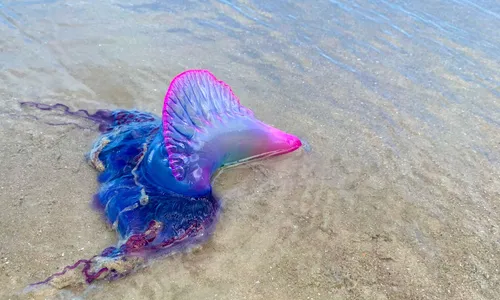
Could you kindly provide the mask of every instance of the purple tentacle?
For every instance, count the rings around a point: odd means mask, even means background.
[[[21,106],[32,107],[36,108],[40,110],[49,111],[60,111],[67,115],[81,118],[89,120],[99,125],[99,131],[104,132],[108,130],[110,125],[113,120],[112,111],[102,109],[98,110],[94,113],[90,113],[86,110],[81,109],[76,111],[72,111],[68,106],[60,103],[57,103],[52,105],[36,102],[28,101],[23,102],[19,102]],[[55,123],[51,122],[47,122],[48,125],[74,125],[80,128],[85,129],[86,127],[71,122]]]
[[[47,284],[55,278],[64,275],[67,271],[73,270],[77,268],[81,265],[84,265],[82,272],[85,278],[85,281],[89,284],[99,277],[102,273],[108,271],[107,267],[99,270],[95,273],[90,272],[91,267],[92,263],[92,259],[81,259],[72,265],[67,266],[60,272],[55,273],[49,277],[45,280],[35,283],[34,283],[29,286],[35,286],[40,285]]]
[[[128,274],[138,267],[143,266],[148,257],[147,252],[158,253],[165,251],[172,250],[188,241],[190,237],[194,237],[205,230],[203,224],[194,223],[184,232],[178,236],[172,237],[157,243],[156,240],[160,234],[163,226],[162,222],[152,221],[143,233],[134,234],[128,238],[126,242],[117,247],[113,246],[107,248],[102,251],[100,255],[96,255],[89,259],[80,259],[75,263],[66,267],[60,272],[54,274],[42,281],[32,284],[27,287],[26,291],[30,291],[49,286],[59,289],[75,287],[78,285],[89,285],[93,283],[97,280],[115,280]]]

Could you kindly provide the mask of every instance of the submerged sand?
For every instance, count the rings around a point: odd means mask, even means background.
[[[197,249],[158,260],[137,273],[112,283],[99,283],[83,297],[91,299],[500,299],[500,220],[499,91],[498,38],[491,35],[499,20],[493,15],[464,5],[456,7],[455,16],[466,14],[480,23],[448,19],[439,3],[403,7],[364,1],[358,6],[332,1],[263,6],[246,0],[232,6],[220,0],[201,4],[178,2],[130,7],[107,1],[98,3],[44,2],[0,6],[6,26],[1,28],[0,147],[0,299],[30,299],[30,295],[18,294],[27,284],[39,281],[82,258],[89,258],[116,242],[115,233],[89,204],[97,188],[96,173],[83,159],[98,134],[92,124],[59,115],[19,107],[19,101],[62,102],[74,109],[133,108],[159,113],[170,79],[187,68],[207,68],[231,86],[242,102],[262,120],[305,139],[312,149],[230,169],[217,178],[214,186],[225,207],[212,239]],[[72,125],[54,126],[46,122],[76,122],[89,130]],[[417,19],[414,15],[427,18],[445,30]],[[50,291],[37,297],[55,297]],[[374,23],[360,14],[382,21]],[[58,297],[68,299],[72,296],[62,293]]]

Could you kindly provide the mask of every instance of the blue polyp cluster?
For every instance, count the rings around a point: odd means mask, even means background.
[[[79,269],[83,280],[88,284],[103,278],[111,280],[119,278],[129,273],[135,266],[134,257],[150,257],[197,243],[208,237],[218,216],[220,203],[211,193],[197,197],[188,197],[174,192],[160,185],[150,182],[148,176],[138,176],[136,172],[141,168],[155,168],[144,157],[152,142],[164,140],[154,138],[162,134],[160,129],[161,123],[160,119],[151,114],[133,111],[114,111],[111,120],[106,126],[104,132],[95,144],[88,158],[91,164],[105,166],[98,177],[101,186],[95,198],[109,222],[115,226],[120,238],[117,246],[108,247],[99,254],[88,260],[83,259],[33,286],[48,284],[55,286],[59,284],[54,282],[65,276],[70,276],[68,271]]]
[[[110,129],[99,139],[94,148],[98,153],[97,158],[105,168],[98,178],[101,185],[97,198],[109,222],[115,226],[122,240],[131,238],[136,239],[138,234],[142,234],[148,230],[148,226],[153,222],[162,223],[162,232],[157,234],[154,246],[158,246],[163,242],[176,237],[198,223],[208,227],[215,218],[219,206],[218,202],[210,193],[200,197],[186,197],[149,181],[147,176],[139,176],[141,168],[152,168],[147,165],[153,163],[144,158],[153,141],[163,141],[163,139],[155,139],[156,135],[161,135],[160,127],[162,122],[154,115],[133,111],[118,111],[114,123],[110,124]],[[153,246],[148,242],[147,247]]]

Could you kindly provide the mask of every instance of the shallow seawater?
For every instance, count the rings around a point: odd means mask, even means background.
[[[79,128],[91,125],[57,114],[21,108],[18,101],[61,102],[75,109],[135,108],[160,114],[164,95],[172,77],[186,69],[207,68],[231,86],[243,104],[253,110],[261,120],[307,140],[307,149],[276,158],[228,169],[216,178],[215,188],[225,207],[213,238],[199,248],[156,261],[146,269],[115,282],[97,284],[86,299],[500,299],[500,34],[500,4],[494,0],[392,1],[388,0],[228,1],[72,1],[0,1],[0,161],[0,299],[25,299],[16,293],[30,283],[38,281],[81,258],[89,258],[115,242],[115,233],[90,205],[97,186],[94,172],[83,159],[98,131]],[[72,122],[77,125],[48,125]]]

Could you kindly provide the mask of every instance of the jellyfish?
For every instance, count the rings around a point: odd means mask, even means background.
[[[90,285],[98,280],[113,280],[129,274],[151,258],[183,250],[206,241],[213,231],[222,205],[213,192],[211,181],[218,170],[253,160],[284,154],[300,148],[302,144],[299,138],[268,125],[257,119],[251,110],[242,105],[229,86],[206,70],[188,70],[178,75],[172,80],[165,97],[161,117],[145,112],[134,110],[100,110],[93,114],[84,111],[70,112],[67,106],[59,104],[51,106],[28,102],[22,104],[35,106],[45,110],[62,108],[68,113],[89,119],[99,124],[100,135],[86,157],[89,164],[98,171],[99,188],[94,198],[95,204],[118,234],[118,242],[90,259],[82,259],[40,282],[30,285],[30,289],[43,286],[61,289],[77,285]]]

